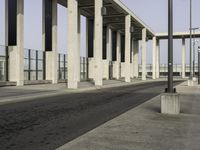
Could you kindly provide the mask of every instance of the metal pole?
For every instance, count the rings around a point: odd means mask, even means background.
[[[173,0],[168,0],[168,87],[167,92],[170,93],[174,93],[173,86]]]
[[[39,69],[38,64],[38,60],[39,62],[38,57],[38,50],[36,50],[36,80],[38,80],[38,67]]]
[[[31,80],[31,51],[32,50],[28,49],[28,80]]]
[[[6,81],[9,81],[9,48],[7,45],[5,48],[5,55],[6,53],[5,57],[6,61],[5,59],[5,63],[6,77]]]
[[[192,66],[192,0],[190,0],[190,79],[192,80],[193,75]]]
[[[193,29],[193,35],[194,33],[193,38],[193,77],[195,77],[195,29]]]
[[[64,81],[66,78],[66,55],[64,53]]]
[[[200,45],[198,48],[198,84],[200,84]]]

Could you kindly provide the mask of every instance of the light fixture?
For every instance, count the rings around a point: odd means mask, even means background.
[[[135,30],[133,26],[130,27],[130,31],[132,34]]]
[[[106,7],[102,7],[101,12],[102,16],[106,16],[107,14],[107,8]]]

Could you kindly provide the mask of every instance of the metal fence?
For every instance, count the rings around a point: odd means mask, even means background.
[[[7,81],[8,79],[8,60],[7,51],[7,47],[5,46],[0,45],[0,81]]]
[[[67,58],[65,54],[59,54],[58,57],[58,80],[66,80],[67,78],[67,70],[68,72],[67,63]]]
[[[80,67],[80,77],[82,81],[85,80],[89,79],[88,78],[88,58],[84,57],[81,57],[80,60],[80,64],[81,62]]]
[[[180,64],[174,64],[173,67],[174,76],[181,76],[182,72],[182,65]],[[167,76],[168,74],[167,75],[168,71],[168,65],[166,64],[160,64],[160,75],[163,76]],[[147,73],[148,75],[152,75],[152,66],[153,65],[149,64],[147,66]],[[189,76],[190,68],[188,64],[185,65],[186,70],[186,72],[185,70],[187,76]],[[139,70],[140,76],[142,71],[142,66],[143,65],[139,64]],[[196,64],[195,67],[195,73],[198,74],[198,64]]]
[[[63,80],[67,80],[68,71],[67,62],[67,55],[65,54],[59,54],[58,57],[58,80],[62,81]],[[88,78],[88,59],[85,57],[80,57],[80,77],[82,81],[89,79]]]
[[[25,49],[24,52],[24,80],[44,80],[45,77],[44,72],[45,61],[44,60],[44,52],[39,50]]]

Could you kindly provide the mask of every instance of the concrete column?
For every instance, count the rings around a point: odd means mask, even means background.
[[[121,72],[120,74],[121,68],[120,70],[121,60],[121,36],[120,32],[117,32],[117,51],[116,52],[117,58],[113,65],[113,73],[114,79],[115,77],[118,81],[121,77]]]
[[[156,78],[160,78],[160,42],[161,41],[157,40],[156,45]]]
[[[185,78],[185,74],[186,68],[185,69],[186,61],[186,57],[185,59],[186,55],[186,51],[185,38],[183,38],[182,41],[182,78]]]
[[[17,10],[16,27],[16,31],[17,35],[16,38],[17,38],[15,46],[9,46],[8,43],[9,33],[8,32],[8,4],[7,0],[5,2],[6,7],[5,8],[6,13],[5,20],[5,24],[6,30],[5,34],[6,38],[6,45],[8,45],[9,53],[9,81],[15,81],[17,84],[17,86],[21,86],[24,85],[24,0],[17,0]]]
[[[130,67],[131,73],[131,78],[134,78],[134,62],[133,64],[134,60],[134,38],[132,38],[131,41],[131,69]]]
[[[78,69],[77,62],[80,58],[79,54],[78,41],[79,41],[78,38],[78,4],[77,0],[68,0],[68,42],[68,49],[67,47],[68,53],[68,88],[70,88],[74,89],[78,88],[78,74],[80,73]]]
[[[107,26],[107,61],[112,61],[112,31],[110,27],[111,26]]]
[[[102,59],[102,52],[103,46],[102,48],[103,38],[103,18],[101,14],[101,12],[103,4],[103,0],[97,0],[99,1],[95,1],[95,27],[94,32],[95,30],[94,40],[95,38],[94,47],[94,54],[95,64],[94,69],[95,73],[94,78],[95,84],[96,86],[100,86],[103,85],[103,78]]]
[[[152,79],[156,79],[156,37],[153,37],[152,44],[153,42],[152,53]]]
[[[103,79],[104,77],[107,81],[109,78],[109,62],[111,61],[112,57],[111,53],[112,55],[112,32],[110,27],[108,24],[106,31],[107,29],[106,34],[106,50],[107,48],[106,55],[107,56],[106,60],[103,60]]]
[[[143,28],[142,31],[142,80],[146,80],[147,71],[146,71],[147,57],[146,52],[147,54],[146,50],[147,52],[147,41],[146,43],[147,32],[146,28]]]
[[[42,28],[43,32],[42,36],[43,44],[43,51],[45,51],[45,55],[46,61],[45,66],[46,64],[45,71],[45,79],[47,80],[51,80],[53,84],[57,84],[58,82],[58,53],[57,30],[57,0],[52,0],[52,20],[51,31],[52,29],[52,41],[50,41],[52,45],[52,49],[47,49],[47,47],[45,39],[48,38],[49,34],[46,33],[46,31],[45,27],[48,27],[44,24],[48,24],[50,22],[46,22],[45,15],[48,15],[46,14],[45,13],[45,9],[47,9],[47,8],[49,4],[45,3],[45,1],[43,1],[43,30]],[[45,6],[46,4],[47,6]]]
[[[130,68],[131,70],[130,66],[131,67],[130,63],[130,59],[131,43],[131,36],[130,32],[131,22],[131,16],[129,15],[128,14],[125,18],[125,68],[126,66],[125,73],[125,82],[131,82],[131,73]]]
[[[79,72],[78,75],[78,79],[77,79],[79,83],[81,79],[80,75],[81,71],[81,69],[80,62],[81,64],[80,60],[80,56],[81,44],[81,17],[80,8],[78,11],[78,30],[77,35],[78,33],[77,37],[78,35],[78,45],[77,43],[78,49],[78,53],[79,59],[77,59],[77,63],[78,71]]]
[[[58,83],[58,64],[57,66],[58,58],[58,50],[57,33],[57,0],[52,0],[52,51],[50,51],[46,52],[46,80],[52,80],[53,85],[54,84]]]
[[[133,58],[133,66],[134,68],[133,69],[134,77],[138,78],[139,74],[138,67],[139,62],[138,64],[139,60],[139,41],[134,41],[134,45]]]

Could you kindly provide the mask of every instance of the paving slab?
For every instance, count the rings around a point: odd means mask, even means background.
[[[176,87],[179,94],[180,92],[181,106],[181,115],[164,115],[160,113],[160,95],[135,108],[110,121],[78,138],[58,148],[57,150],[199,150],[200,148],[200,93],[200,87],[198,86],[190,87],[186,86],[186,82]]]

